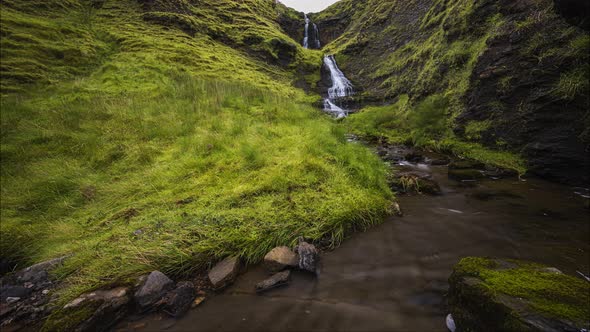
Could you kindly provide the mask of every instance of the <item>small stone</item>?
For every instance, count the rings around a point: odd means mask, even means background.
[[[191,307],[191,308],[195,308],[196,307],[206,300],[206,297],[202,296],[196,298],[195,299],[192,304]]]
[[[228,257],[214,266],[208,274],[209,279],[211,283],[215,289],[219,289],[223,288],[232,283],[235,279],[238,273],[239,267],[239,259],[236,257]]]
[[[142,309],[146,309],[153,304],[159,300],[170,290],[174,287],[174,282],[164,274],[158,271],[152,271],[148,276],[143,284],[138,290],[135,294],[136,301]]]
[[[298,245],[297,249],[299,256],[299,265],[298,263],[300,269],[315,273],[318,272],[317,266],[319,262],[319,252],[315,246],[304,241],[300,239],[299,245]]]
[[[144,232],[142,229],[137,229],[139,230],[135,230],[133,233],[133,235],[137,237],[141,236]]]
[[[286,271],[280,272],[275,274],[269,278],[259,283],[255,287],[257,292],[263,292],[278,287],[288,284],[291,271],[287,269]]]
[[[7,303],[9,304],[17,302],[21,300],[21,298],[19,297],[7,297],[6,300]]]
[[[25,282],[24,285],[24,287],[29,289],[34,287],[36,285],[33,283],[29,282]]]
[[[189,282],[179,282],[174,290],[168,292],[160,302],[162,306],[163,311],[169,315],[176,318],[181,316],[185,314],[191,306],[196,296],[196,291],[193,283]]]
[[[282,247],[277,247],[268,252],[264,258],[264,266],[272,272],[280,271],[286,268],[291,267],[298,267],[298,256],[289,248],[285,246],[280,246]]]
[[[42,293],[43,295],[47,295],[50,291],[47,289],[43,290]]]

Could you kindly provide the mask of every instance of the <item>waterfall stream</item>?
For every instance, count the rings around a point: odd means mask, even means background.
[[[328,90],[328,97],[324,101],[324,111],[333,114],[338,118],[342,118],[348,116],[348,111],[343,109],[336,104],[336,99],[349,96],[354,93],[352,84],[338,67],[335,59],[333,55],[326,55],[324,58],[324,65],[329,69],[332,85]]]

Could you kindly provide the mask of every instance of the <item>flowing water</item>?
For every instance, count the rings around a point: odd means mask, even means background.
[[[304,32],[303,47],[307,49],[309,48],[309,28],[310,20],[306,14],[304,14],[304,18],[305,24]]]
[[[297,272],[293,274],[291,284],[260,295],[255,294],[254,285],[269,275],[260,267],[251,267],[229,288],[219,295],[212,297],[178,321],[158,315],[142,319],[141,325],[145,330],[198,331],[446,331],[445,318],[447,311],[444,298],[453,265],[466,256],[489,256],[530,260],[554,266],[571,275],[589,274],[590,244],[589,211],[584,205],[588,203],[580,194],[582,188],[572,188],[536,179],[521,180],[517,179],[487,179],[476,182],[458,182],[447,178],[447,166],[434,166],[402,162],[395,167],[429,172],[441,186],[442,196],[400,196],[398,201],[404,213],[404,217],[393,217],[363,233],[354,234],[336,250],[322,254],[322,270],[317,278],[309,274]],[[131,330],[135,323],[127,323],[121,329]]]
[[[324,101],[324,111],[335,115],[336,118],[342,118],[347,116],[348,112],[337,105],[336,105],[338,98],[346,97],[352,95],[354,92],[352,84],[346,77],[337,65],[333,55],[326,55],[324,58],[324,64],[330,73],[330,78],[332,85],[328,90],[328,97]]]

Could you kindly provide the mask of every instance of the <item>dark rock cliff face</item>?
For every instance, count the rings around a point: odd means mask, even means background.
[[[564,99],[555,93],[555,86],[563,73],[584,65],[576,57],[565,57],[559,53],[546,55],[550,47],[560,46],[560,34],[570,28],[564,20],[557,19],[538,25],[534,25],[525,30],[507,30],[488,41],[486,50],[479,58],[471,78],[471,88],[467,95],[467,108],[459,117],[457,123],[457,131],[462,132],[469,121],[490,121],[491,127],[482,133],[481,141],[489,146],[493,146],[497,140],[504,140],[510,148],[520,151],[528,160],[531,172],[544,177],[572,183],[587,184],[590,180],[589,176],[590,164],[588,158],[588,141],[582,134],[588,126],[588,109],[589,101],[587,92]],[[517,4],[504,4],[502,8],[508,18],[514,21],[518,20],[518,16],[527,15],[527,8]],[[540,32],[555,45],[542,45],[533,52],[527,51],[528,42]]]
[[[590,38],[587,32],[587,1],[568,0],[436,1],[417,0],[412,2],[392,0],[343,1],[314,17],[325,42],[333,41],[327,48],[335,51],[340,67],[362,93],[359,99],[386,102],[406,93],[414,103],[434,94],[449,96],[452,100],[453,131],[467,141],[478,142],[492,149],[507,149],[520,154],[527,160],[530,172],[559,181],[581,185],[589,184],[590,125],[588,89]],[[470,137],[470,128],[479,126],[477,137]]]

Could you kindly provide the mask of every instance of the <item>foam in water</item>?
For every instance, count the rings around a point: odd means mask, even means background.
[[[310,20],[306,14],[304,14],[305,24],[305,33],[303,41],[303,47],[306,49],[310,48],[309,47],[309,42],[308,44],[309,38],[309,26]]]
[[[335,115],[337,119],[338,119],[346,117],[348,112],[345,110],[336,105],[328,99],[324,99],[324,111]]]

